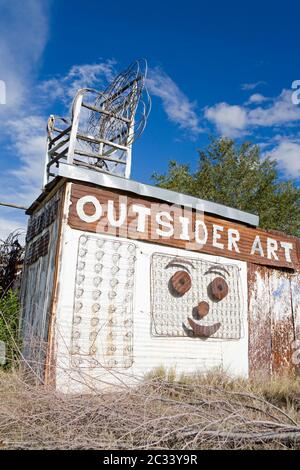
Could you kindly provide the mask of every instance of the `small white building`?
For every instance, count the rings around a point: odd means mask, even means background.
[[[279,233],[271,233],[258,229],[258,217],[241,211],[203,200],[73,165],[61,164],[54,180],[47,185],[41,195],[28,210],[29,220],[22,288],[22,327],[24,342],[24,355],[38,374],[63,392],[86,392],[92,389],[120,383],[132,384],[158,366],[174,369],[179,374],[220,368],[233,375],[247,377],[249,372],[260,370],[268,373],[292,366],[293,342],[299,319],[298,239]]]

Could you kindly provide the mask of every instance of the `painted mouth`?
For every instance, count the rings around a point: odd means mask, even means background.
[[[206,338],[211,336],[217,332],[221,326],[221,323],[215,323],[211,325],[201,325],[189,317],[188,318],[188,322],[192,330],[193,336],[204,337]]]

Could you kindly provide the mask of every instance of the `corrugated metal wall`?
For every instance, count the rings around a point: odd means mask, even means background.
[[[300,367],[293,363],[292,356],[295,350],[294,340],[299,338],[300,328],[300,273],[286,272],[282,270],[269,268],[248,263],[248,299],[249,339],[249,374],[259,372],[268,375],[292,371]]]
[[[74,333],[78,341],[89,339],[91,318],[88,310],[91,306],[77,290],[76,275],[80,253],[84,256],[85,270],[89,267],[91,271],[84,273],[88,282],[79,289],[87,289],[87,297],[95,289],[90,281],[90,277],[95,266],[93,247],[97,245],[102,247],[102,243],[94,243],[81,253],[80,240],[89,236],[87,233],[65,227],[61,243],[62,253],[58,283],[59,286],[55,327],[51,334],[55,337],[55,351],[54,370],[57,388],[67,392],[79,392],[87,390],[86,380],[92,388],[101,387],[105,384],[122,382],[133,383],[155,368],[163,366],[167,369],[175,369],[178,374],[210,370],[217,367],[233,375],[248,376],[248,339],[247,316],[247,266],[245,262],[206,255],[191,253],[173,248],[136,241],[136,266],[133,311],[133,348],[132,353],[133,363],[131,367],[105,367],[102,353],[95,357],[96,361],[89,366],[82,360],[79,366],[72,361],[72,347]],[[152,313],[151,282],[151,265],[153,254],[158,252],[167,256],[187,257],[189,255],[213,264],[218,263],[234,265],[239,269],[240,285],[242,293],[241,300],[241,335],[240,339],[200,338],[191,338],[186,336],[172,337],[154,336],[151,332]],[[93,234],[91,239],[100,242],[104,239],[115,241],[121,238]],[[118,309],[112,319],[112,325],[119,329]],[[198,289],[199,298],[195,296],[195,302],[201,300],[205,290]],[[106,280],[103,285],[101,296],[106,298]],[[97,346],[106,348],[106,342],[97,341]],[[117,353],[123,341],[116,340]],[[106,321],[106,313],[102,314],[100,308],[99,317]],[[80,309],[81,313],[77,314],[77,302],[81,302]],[[71,325],[76,319],[76,332]],[[82,321],[77,322],[77,315],[80,315]],[[210,280],[202,279],[206,286]],[[168,314],[176,313],[171,308]],[[181,319],[177,326],[182,328]],[[107,269],[101,277],[106,277]],[[214,303],[206,297],[207,302]],[[209,323],[210,315],[206,315]],[[157,288],[164,288],[163,284]],[[107,259],[108,265],[112,262]],[[101,255],[99,251],[95,255]]]
[[[35,229],[38,224],[37,233],[32,235],[26,245],[24,268],[22,276],[21,295],[21,324],[23,340],[23,354],[27,361],[29,361],[39,376],[43,377],[45,361],[47,350],[48,332],[54,284],[56,256],[56,250],[59,237],[60,221],[60,200],[62,196],[62,191],[58,191],[55,196],[32,216],[31,215],[30,224],[27,234],[29,234],[31,228]],[[45,220],[48,208],[56,202],[58,204],[54,220],[48,226]]]

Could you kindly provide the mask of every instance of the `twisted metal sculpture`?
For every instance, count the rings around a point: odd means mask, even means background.
[[[49,180],[49,176],[54,175],[50,171],[50,167],[57,166],[64,161],[68,164],[74,164],[100,170],[105,172],[118,174],[129,178],[131,169],[131,151],[132,143],[143,133],[151,106],[150,98],[145,85],[147,70],[147,64],[145,60],[137,60],[127,69],[118,75],[108,87],[102,92],[87,88],[78,90],[73,102],[71,120],[51,115],[48,121],[48,144],[45,173],[45,185]],[[64,129],[60,129],[55,126],[57,121],[63,124]]]

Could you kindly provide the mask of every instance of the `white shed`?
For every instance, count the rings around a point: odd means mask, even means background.
[[[257,347],[266,348],[262,343],[266,331],[255,331],[264,316],[258,316],[253,300],[265,294],[261,277],[258,283],[258,269],[282,274],[285,283],[288,272],[294,275],[299,265],[297,239],[280,233],[271,233],[258,229],[258,217],[232,208],[78,166],[61,164],[55,178],[28,210],[29,220],[21,297],[22,301],[22,327],[25,357],[40,376],[63,392],[83,392],[117,383],[133,384],[156,367],[172,368],[179,374],[220,368],[231,374],[247,377],[250,369],[262,367],[272,371],[272,359],[257,357]],[[288,339],[294,337],[295,321],[288,329]],[[290,356],[286,351],[284,361],[290,365]]]

